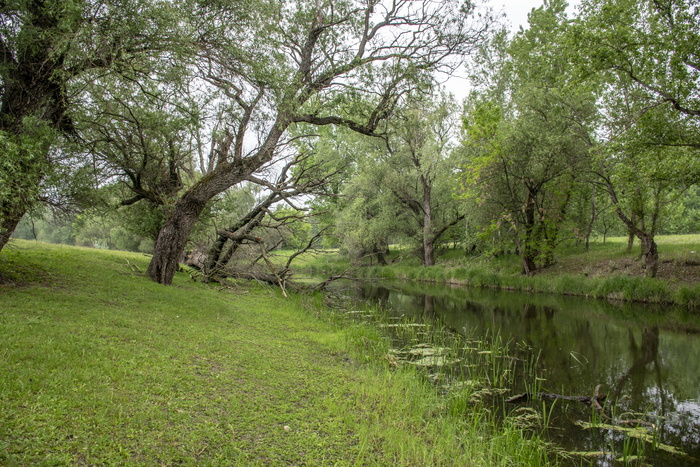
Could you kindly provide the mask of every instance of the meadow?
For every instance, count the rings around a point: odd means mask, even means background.
[[[542,465],[554,462],[543,443],[515,421],[499,421],[472,398],[469,387],[444,395],[410,366],[396,365],[389,357],[389,342],[378,327],[351,321],[328,309],[319,294],[295,294],[285,299],[277,289],[254,283],[203,284],[193,280],[186,270],[178,272],[172,287],[152,283],[145,274],[148,258],[141,254],[15,241],[0,254],[0,465],[393,465]]]

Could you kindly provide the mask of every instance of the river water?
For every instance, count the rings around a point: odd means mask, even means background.
[[[635,304],[616,304],[605,301],[566,297],[466,289],[457,287],[395,282],[354,282],[343,284],[344,291],[356,301],[356,306],[380,307],[395,317],[415,323],[439,323],[455,333],[474,338],[500,335],[501,339],[511,342],[522,359],[524,350],[537,357],[537,374],[543,379],[540,391],[569,396],[592,396],[596,385],[607,397],[602,421],[606,428],[585,428],[592,417],[592,408],[577,401],[559,400],[555,402],[536,400],[526,403],[539,410],[545,407],[550,418],[544,437],[567,451],[586,452],[602,451],[610,454],[591,457],[593,465],[619,465],[615,460],[632,439],[637,453],[643,453],[646,465],[700,465],[700,321],[700,317],[681,308],[644,306]],[[515,383],[503,400],[527,390]],[[582,460],[576,456],[572,461],[577,466]],[[642,425],[629,420],[643,420]],[[501,403],[505,408],[514,405]]]

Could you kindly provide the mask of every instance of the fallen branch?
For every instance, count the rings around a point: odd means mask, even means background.
[[[543,399],[564,400],[577,401],[594,407],[596,411],[602,412],[603,408],[601,404],[602,400],[604,402],[607,396],[603,394],[599,394],[599,390],[602,385],[597,385],[594,391],[594,396],[568,396],[552,393],[547,393],[543,392],[537,393],[523,393],[512,397],[506,400],[507,403],[517,403],[534,399]]]

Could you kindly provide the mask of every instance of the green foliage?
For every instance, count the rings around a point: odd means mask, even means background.
[[[508,45],[502,45],[504,56],[493,73],[504,75],[494,81],[486,92],[473,94],[465,107],[463,139],[460,150],[462,159],[460,176],[462,196],[476,204],[479,215],[472,216],[475,228],[489,235],[504,233],[515,243],[523,261],[523,270],[529,273],[552,262],[554,249],[564,229],[570,202],[576,193],[586,187],[578,181],[589,168],[587,128],[593,117],[595,97],[587,87],[573,85],[565,47],[567,24],[564,2],[549,2],[544,6],[534,10],[529,17],[530,27],[519,32]]]
[[[334,207],[338,210],[337,234],[342,238],[343,246],[356,257],[376,253],[385,254],[390,240],[416,251],[425,265],[435,262],[430,251],[449,239],[455,241],[461,237],[461,225],[456,227],[464,215],[463,206],[454,196],[456,186],[452,171],[456,162],[453,157],[452,136],[455,129],[455,111],[448,96],[432,96],[431,98],[413,99],[396,111],[396,117],[387,124],[388,139],[385,143],[379,140],[356,140],[355,152],[357,160],[357,172],[347,183],[344,194],[348,199]]]
[[[0,129],[0,152],[3,156],[0,160],[0,222],[17,214],[22,214],[32,207],[36,202],[41,188],[41,183],[51,169],[49,154],[49,149],[56,136],[54,131],[47,125],[39,120],[27,117],[22,124],[23,131],[16,133],[11,133]]]

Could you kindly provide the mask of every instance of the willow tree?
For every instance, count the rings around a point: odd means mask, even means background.
[[[164,41],[172,41],[164,26],[177,24],[176,17],[168,15],[174,11],[174,2],[60,0],[9,0],[0,2],[0,157],[0,250],[4,246],[23,215],[36,201],[52,176],[56,183],[67,184],[66,176],[55,177],[57,167],[64,175],[83,162],[64,147],[57,147],[65,136],[78,141],[75,120],[75,109],[85,103],[82,86],[86,79],[115,74],[130,75],[132,79],[142,79],[144,53],[165,50]]]
[[[655,276],[658,265],[658,250],[654,239],[665,206],[676,201],[680,191],[700,180],[698,168],[700,101],[700,10],[691,2],[680,0],[635,1],[631,0],[585,0],[581,6],[581,15],[573,25],[570,36],[575,45],[570,58],[577,63],[583,78],[603,83],[600,97],[602,122],[598,132],[598,173],[619,217],[633,235],[640,239],[644,264],[648,276]]]
[[[289,127],[302,123],[313,126],[342,125],[362,134],[374,135],[402,96],[435,70],[447,71],[481,42],[489,24],[475,13],[475,6],[469,2],[420,0],[374,1],[301,1],[257,3],[243,10],[238,2],[196,2],[191,28],[198,47],[198,77],[218,92],[222,118],[219,130],[212,138],[216,156],[212,169],[181,194],[158,235],[148,273],[158,283],[170,284],[193,226],[210,200],[263,167],[285,148]]]
[[[406,212],[403,223],[403,233],[418,243],[422,265],[434,266],[436,245],[449,230],[465,218],[464,207],[454,196],[457,186],[453,171],[457,164],[453,152],[458,120],[455,106],[451,102],[452,96],[442,96],[432,101],[428,98],[412,99],[397,113],[397,117],[388,128],[388,144],[386,154],[375,162],[384,173],[383,184],[392,194],[395,200]]]
[[[587,169],[590,124],[594,115],[594,96],[590,90],[573,82],[566,50],[567,29],[566,2],[559,0],[550,0],[529,15],[530,28],[519,32],[505,48],[507,54],[500,63],[500,76],[487,94],[475,97],[469,102],[464,120],[463,169],[462,177],[464,194],[492,214],[492,226],[508,226],[521,257],[524,273],[529,274],[553,262],[553,251],[559,240],[571,199],[582,173]]]

